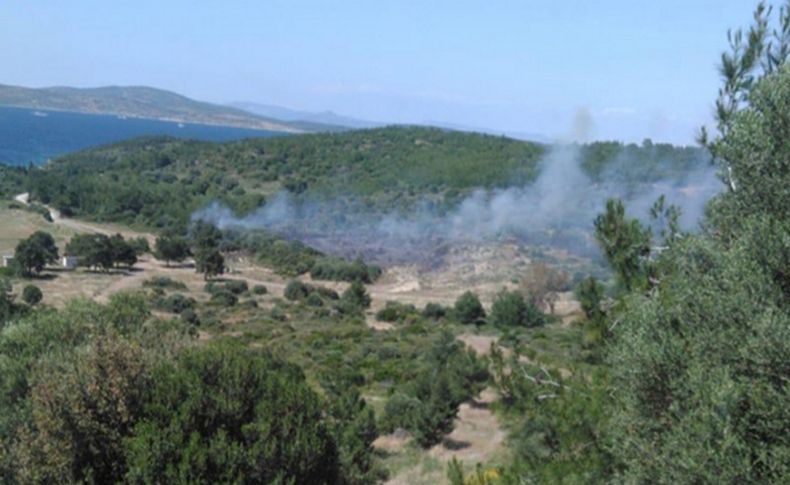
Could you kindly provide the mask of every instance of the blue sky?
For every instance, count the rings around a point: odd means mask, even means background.
[[[551,1],[547,0],[397,0],[344,1],[300,0],[139,0],[124,2],[101,0],[4,0],[0,5],[0,83],[40,86],[148,85],[173,90],[192,97],[213,102],[252,101],[314,111],[329,110],[360,118],[396,122],[440,122],[546,135],[559,138],[582,134],[595,139],[654,140],[691,144],[696,127],[708,121],[719,83],[715,65],[726,44],[726,29],[748,24],[756,0],[664,0],[660,1],[594,0]],[[589,120],[583,134],[572,128],[577,119]]]

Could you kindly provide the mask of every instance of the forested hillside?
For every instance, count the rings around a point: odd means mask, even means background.
[[[550,147],[505,138],[424,128],[392,127],[343,133],[306,135],[218,144],[168,139],[140,139],[77,153],[54,161],[41,170],[31,170],[27,185],[34,198],[58,208],[65,214],[105,221],[114,221],[161,228],[184,225],[192,212],[212,201],[224,202],[241,214],[256,208],[277,191],[282,190],[315,198],[352,198],[363,201],[371,211],[411,210],[419,203],[430,199],[445,208],[452,207],[474,189],[521,186],[533,181],[541,169],[540,161]],[[699,149],[653,144],[647,141],[640,146],[617,143],[596,143],[580,147],[581,165],[594,181],[615,175],[625,184],[681,177],[706,162]]]

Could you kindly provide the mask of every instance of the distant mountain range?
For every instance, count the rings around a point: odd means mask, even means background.
[[[289,122],[294,122],[315,123],[323,125],[337,126],[354,129],[361,129],[379,127],[392,123],[384,123],[365,120],[339,115],[331,111],[316,112],[302,111],[276,105],[264,104],[252,102],[235,102],[229,104],[229,106],[262,116]]]
[[[175,93],[154,88],[137,86],[125,87],[112,86],[93,88],[54,87],[42,88],[30,88],[6,85],[0,85],[0,105],[14,107],[94,114],[108,114],[122,117],[151,119],[177,122],[224,126],[290,133],[343,130],[338,126],[332,126],[310,121],[304,122],[292,122],[266,117],[236,108],[197,101]]]
[[[314,112],[291,109],[283,106],[250,102],[233,102],[229,106],[253,113],[262,116],[281,120],[289,122],[316,123],[323,125],[338,126],[350,129],[359,129],[374,128],[398,124],[389,122],[379,122],[350,117],[338,114],[331,111]],[[503,136],[516,139],[544,143],[550,143],[554,140],[542,134],[493,129],[489,128],[467,126],[448,122],[430,120],[417,123],[409,123],[409,125],[437,127],[453,131],[471,132]]]

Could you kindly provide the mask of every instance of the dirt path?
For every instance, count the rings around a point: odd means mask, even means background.
[[[15,196],[14,199],[15,201],[24,205],[28,205],[29,199],[29,193],[23,193]]]
[[[429,450],[429,454],[444,461],[449,461],[453,458],[472,464],[485,462],[496,454],[503,445],[506,434],[499,424],[489,407],[498,397],[495,390],[487,388],[476,397],[460,405],[455,423],[454,429],[441,444],[435,446]]]

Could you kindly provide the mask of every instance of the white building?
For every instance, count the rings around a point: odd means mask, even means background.
[[[14,260],[14,256],[12,255],[3,255],[2,258],[3,267],[7,268],[11,266]]]
[[[74,269],[77,267],[78,263],[78,258],[74,256],[70,256],[64,255],[61,259],[61,263],[63,268],[66,269]]]

